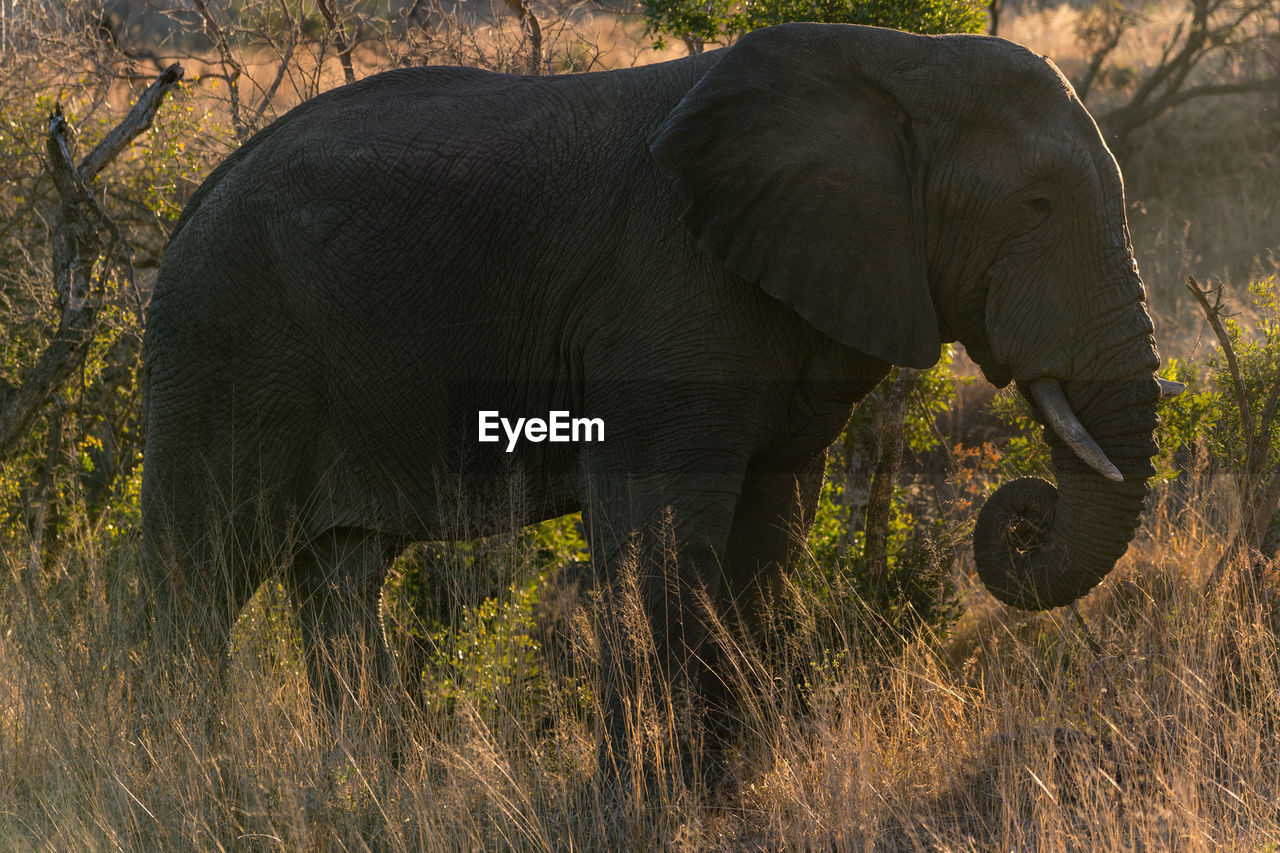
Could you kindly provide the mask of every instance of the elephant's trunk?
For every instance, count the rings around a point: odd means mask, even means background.
[[[1098,463],[1070,447],[1052,428],[1044,432],[1051,447],[1058,488],[1036,478],[1023,478],[1004,485],[990,497],[980,513],[974,535],[974,554],[979,574],[987,588],[1004,603],[1024,609],[1047,609],[1069,603],[1093,588],[1120,559],[1138,526],[1148,480],[1155,472],[1150,460],[1156,451],[1153,434],[1157,423],[1156,404],[1162,390],[1151,372],[1141,372],[1126,379],[1074,380],[1062,384],[1065,397],[1083,429],[1124,478],[1118,483],[1100,473]]]

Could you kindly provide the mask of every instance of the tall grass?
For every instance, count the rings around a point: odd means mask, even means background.
[[[295,631],[274,583],[261,591],[239,624],[225,690],[211,726],[189,715],[189,685],[164,683],[169,671],[128,653],[129,594],[117,585],[135,571],[137,553],[129,544],[107,554],[71,547],[37,587],[22,592],[20,547],[5,552],[10,578],[0,619],[0,844],[7,849],[796,849],[1010,850],[1268,849],[1280,843],[1280,666],[1275,577],[1202,587],[1224,546],[1217,531],[1230,508],[1212,479],[1201,473],[1182,493],[1167,489],[1149,515],[1147,534],[1080,608],[1030,616],[1000,607],[963,575],[968,614],[949,640],[917,635],[899,649],[868,650],[856,627],[873,618],[857,600],[791,592],[779,607],[789,627],[760,648],[726,641],[725,672],[753,687],[721,780],[688,771],[697,730],[679,700],[641,668],[631,699],[633,785],[602,785],[596,759],[600,713],[591,650],[601,639],[590,608],[574,610],[565,622],[578,652],[570,669],[551,654],[502,691],[458,691],[449,708],[414,717],[398,766],[370,739],[335,739],[319,726],[305,684]],[[139,712],[135,677],[172,699]],[[645,660],[643,623],[633,609],[623,628]]]

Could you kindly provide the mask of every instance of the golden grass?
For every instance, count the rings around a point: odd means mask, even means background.
[[[1081,604],[1081,622],[1068,609],[1033,616],[1004,609],[963,576],[967,613],[949,640],[918,637],[889,657],[864,658],[857,637],[834,629],[866,618],[857,601],[794,601],[795,626],[770,655],[739,648],[727,669],[770,676],[745,710],[742,738],[729,757],[728,783],[714,790],[685,773],[692,729],[676,700],[645,706],[636,690],[633,766],[641,783],[618,790],[600,783],[595,761],[597,708],[581,702],[581,683],[551,664],[535,694],[531,678],[416,720],[399,768],[369,739],[349,737],[336,749],[316,725],[298,660],[296,638],[275,591],[260,593],[239,627],[220,721],[207,729],[184,688],[170,685],[139,710],[126,671],[152,687],[167,676],[121,651],[128,613],[106,579],[132,573],[136,556],[128,548],[84,562],[75,551],[25,599],[16,561],[0,620],[0,847],[7,849],[603,849],[1148,850],[1273,849],[1280,841],[1280,669],[1276,578],[1234,579],[1208,592],[1202,587],[1224,546],[1217,529],[1231,514],[1219,488],[1201,475],[1183,500],[1167,490],[1138,541],[1110,578]],[[580,611],[576,636],[592,638],[590,620]],[[800,673],[812,682],[802,699],[793,685]]]

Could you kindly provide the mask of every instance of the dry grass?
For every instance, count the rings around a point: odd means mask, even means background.
[[[863,618],[857,602],[794,600],[793,630],[770,655],[739,649],[732,669],[778,675],[747,709],[743,736],[730,758],[729,783],[713,790],[686,774],[691,727],[676,701],[636,710],[634,767],[642,783],[620,789],[600,784],[595,761],[597,711],[576,677],[552,671],[417,720],[399,768],[368,739],[349,737],[336,749],[316,725],[304,687],[293,630],[271,589],[258,596],[238,630],[220,722],[206,729],[180,686],[169,685],[140,711],[127,688],[130,668],[152,687],[166,676],[121,652],[128,607],[107,579],[131,575],[136,557],[128,548],[84,562],[75,551],[32,597],[9,595],[0,616],[0,846],[9,849],[607,849],[1146,850],[1273,849],[1280,841],[1280,667],[1275,576],[1202,589],[1219,554],[1230,501],[1203,475],[1182,499],[1168,490],[1120,568],[1081,605],[1082,623],[1068,609],[1033,616],[1003,609],[965,578],[967,614],[950,641],[919,637],[888,658],[862,658],[857,637],[839,631]],[[802,674],[812,683],[803,696],[789,684]],[[581,611],[577,636],[592,639],[591,627]]]

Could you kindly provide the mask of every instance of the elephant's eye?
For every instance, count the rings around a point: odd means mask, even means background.
[[[1033,227],[1038,225],[1046,219],[1052,211],[1053,206],[1049,199],[1044,197],[1037,197],[1025,202],[1025,207],[1027,211],[1027,223]]]

